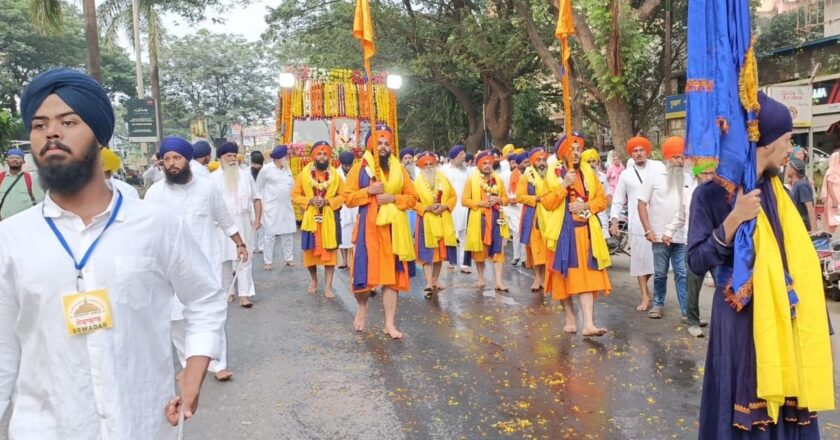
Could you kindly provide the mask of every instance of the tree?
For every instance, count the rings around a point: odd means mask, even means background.
[[[15,23],[15,26],[0,26],[0,108],[5,108],[15,115],[18,110],[15,98],[30,79],[39,73],[52,68],[62,66],[76,68],[84,68],[86,59],[85,40],[82,33],[83,21],[81,13],[75,6],[66,3],[63,8],[63,30],[57,34],[46,34],[39,32],[28,18],[28,0],[0,0],[0,23]],[[131,64],[126,55],[119,48],[103,53],[103,86],[113,95],[119,93],[129,93],[133,88]]]
[[[274,108],[273,97],[277,87],[272,75],[272,62],[266,59],[264,52],[258,44],[248,42],[240,35],[214,34],[202,28],[197,34],[173,40],[166,48],[161,67],[164,101],[167,113],[173,116],[173,124],[184,128],[192,118],[203,115],[207,118],[209,130],[219,137],[225,137],[232,123],[249,124],[270,116]]]
[[[4,161],[8,150],[14,146],[11,141],[18,139],[22,136],[23,128],[22,122],[20,118],[5,110],[0,110],[0,160]]]
[[[98,39],[99,35],[96,15],[95,0],[82,0],[84,20],[84,25],[87,54],[87,65],[89,74],[98,81],[102,83],[101,59]],[[36,26],[44,33],[61,32],[64,24],[65,9],[68,5],[61,0],[30,0],[30,14]]]

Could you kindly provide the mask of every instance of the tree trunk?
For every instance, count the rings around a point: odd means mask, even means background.
[[[482,143],[484,135],[484,119],[477,115],[470,99],[468,95],[456,85],[448,79],[440,77],[435,77],[431,79],[440,84],[456,98],[464,111],[468,122],[468,134],[464,139],[464,143],[468,151],[476,151]]]
[[[486,106],[486,112],[487,124],[491,134],[492,139],[495,145],[500,147],[510,143],[510,139],[509,135],[512,122],[513,105],[512,94],[512,84],[506,84],[501,81],[496,79],[489,75],[483,75],[485,86],[488,90],[488,98]]]
[[[102,83],[101,61],[98,40],[98,28],[96,14],[95,0],[83,0],[83,12],[85,20],[85,32],[88,56],[88,72],[98,82]]]
[[[150,25],[149,34],[149,48],[150,70],[150,81],[153,99],[155,100],[157,125],[157,133],[158,139],[162,139],[163,125],[162,108],[158,57],[159,53],[158,46],[157,35],[153,34],[153,30]]]
[[[627,159],[624,147],[629,139],[634,135],[632,128],[631,117],[629,108],[624,99],[619,97],[609,99],[604,102],[605,107],[609,119],[612,141],[615,151],[619,153],[623,161]]]

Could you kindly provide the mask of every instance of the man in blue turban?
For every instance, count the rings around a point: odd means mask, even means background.
[[[354,245],[352,237],[354,226],[358,211],[358,207],[350,208],[345,205],[341,209],[340,213],[341,233],[341,241],[339,248],[342,260],[337,269],[345,269],[348,267]],[[339,155],[339,159],[340,167],[338,171],[344,183],[355,161],[355,156],[353,152],[349,151],[342,151]]]
[[[107,93],[92,77],[71,69],[54,69],[35,77],[20,95],[21,113],[43,185],[49,191],[42,205],[5,220],[0,231],[0,318],[0,419],[13,404],[9,438],[96,438],[106,433],[127,433],[136,438],[171,438],[180,416],[189,420],[196,410],[201,386],[209,361],[218,358],[226,315],[223,289],[210,272],[209,265],[183,220],[152,204],[123,196],[105,182],[100,148],[110,140],[114,127],[114,114]],[[169,313],[174,291],[184,307],[187,354],[185,373],[174,398]],[[46,365],[50,371],[50,386],[43,386]],[[47,405],[26,402],[52,402]]]
[[[190,163],[193,157],[193,146],[186,140],[177,136],[168,136],[163,139],[160,144],[158,156],[163,160],[166,181],[171,184],[183,185],[191,180],[192,174]]]
[[[33,180],[31,174],[22,170],[22,168],[25,163],[24,152],[16,148],[7,151],[6,164],[8,168],[8,172],[0,172],[0,219],[7,218],[32,207],[44,198],[43,190],[38,185],[33,184]]]
[[[409,147],[400,151],[400,159],[404,168],[407,170],[413,181],[416,177],[416,170],[414,162],[415,151]]]
[[[256,179],[256,189],[262,196],[263,213],[262,218],[263,226],[262,230],[263,238],[261,246],[265,270],[273,270],[274,250],[277,236],[280,236],[280,246],[286,266],[295,266],[293,253],[294,241],[294,235],[297,231],[295,215],[292,202],[292,191],[294,184],[294,177],[291,172],[288,162],[288,148],[284,145],[277,145],[270,154],[271,162],[262,167]]]
[[[448,153],[449,163],[443,166],[441,170],[453,187],[457,195],[457,201],[455,207],[452,211],[453,224],[458,241],[457,254],[457,262],[455,266],[449,265],[449,270],[454,270],[458,265],[462,273],[468,274],[472,272],[470,253],[465,254],[464,249],[466,241],[466,231],[468,210],[461,203],[462,195],[470,173],[465,160],[466,154],[466,149],[464,145],[459,144],[452,147]]]
[[[210,173],[207,167],[211,159],[212,148],[208,141],[200,140],[193,144],[193,158],[190,162],[190,167],[193,174],[203,177],[209,177]]]

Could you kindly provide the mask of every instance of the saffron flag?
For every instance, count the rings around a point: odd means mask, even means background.
[[[376,51],[374,40],[374,29],[370,9],[369,0],[357,0],[356,2],[353,26],[353,37],[359,40],[362,46],[364,60],[367,68],[369,70],[370,59],[375,55]]]
[[[564,126],[564,132],[568,134],[572,132],[571,103],[569,73],[569,61],[571,57],[568,38],[575,34],[571,0],[560,0],[558,20],[555,32],[555,36],[560,40],[562,52],[561,57],[563,72],[562,84],[563,90]]]

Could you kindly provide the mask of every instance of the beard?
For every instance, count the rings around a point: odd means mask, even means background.
[[[9,170],[15,173],[21,171],[22,167],[22,165],[14,164],[15,165],[9,164],[8,166]]]
[[[778,177],[782,175],[782,168],[773,166],[765,170],[762,175],[765,179],[766,178]]]
[[[541,177],[545,177],[547,169],[547,166],[544,165],[542,166],[535,167],[538,173]]]
[[[192,176],[191,170],[188,166],[181,170],[176,173],[171,172],[169,169],[166,169],[165,176],[167,183],[181,185],[188,183],[190,181]]]
[[[669,191],[681,191],[684,186],[685,175],[682,166],[674,166],[668,165],[667,187]]]
[[[261,168],[259,168],[251,167],[251,172],[253,179],[256,179],[257,178]]]
[[[425,168],[421,170],[421,171],[425,181],[431,185],[433,185],[436,177],[436,171],[434,168],[426,169]]]
[[[494,162],[494,163],[492,167],[493,170],[496,171],[500,170],[500,166],[501,166],[500,162]]]
[[[390,155],[384,155],[380,154],[379,158],[380,164],[381,169],[386,172],[389,171],[390,159]]]
[[[329,166],[329,162],[327,161],[323,161],[323,162],[315,160],[315,168],[319,171],[325,171],[327,170]]]
[[[229,164],[223,165],[223,174],[225,186],[226,190],[230,193],[235,194],[238,192],[239,176],[240,171],[238,165],[234,162]]]
[[[90,183],[95,176],[100,176],[96,169],[96,162],[98,145],[94,140],[89,146],[83,157],[79,160],[73,158],[65,160],[55,157],[50,157],[40,162],[37,155],[33,155],[38,171],[39,180],[43,189],[61,195],[73,195]],[[50,147],[56,147],[65,152],[72,154],[72,150],[64,144],[58,141],[50,141],[43,147],[42,154]]]

